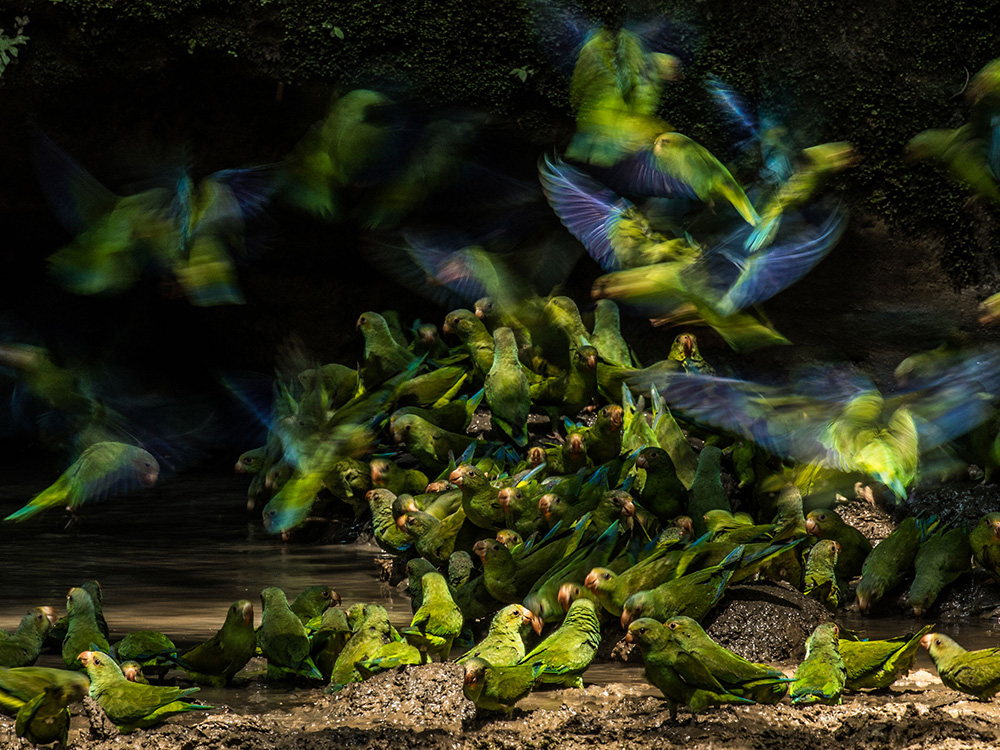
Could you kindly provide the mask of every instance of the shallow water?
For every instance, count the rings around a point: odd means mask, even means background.
[[[411,616],[408,596],[378,580],[378,547],[361,544],[286,544],[264,532],[257,514],[248,516],[245,509],[247,480],[220,470],[205,469],[169,479],[160,485],[125,498],[117,498],[85,508],[78,525],[63,531],[64,516],[54,511],[32,523],[0,526],[7,574],[0,577],[0,628],[13,629],[26,610],[48,603],[63,613],[65,593],[70,587],[96,577],[103,586],[105,615],[112,630],[112,643],[134,629],[159,629],[182,647],[210,636],[221,624],[231,602],[245,598],[255,603],[255,622],[260,622],[259,591],[268,586],[280,586],[291,597],[310,584],[329,584],[341,595],[344,607],[359,601],[375,601],[385,606],[394,625],[408,624]],[[251,711],[310,701],[311,691],[254,682],[250,687],[224,690],[204,689],[200,697]],[[44,473],[7,470],[0,494],[0,510],[5,516],[46,485]],[[906,617],[866,617],[848,613],[840,622],[866,638],[886,638],[914,631],[920,625]],[[971,650],[1000,644],[999,625],[993,620],[971,619],[965,622],[942,624],[940,628]],[[595,664],[586,674],[588,684],[622,683],[639,694],[656,693],[643,679],[641,665]],[[39,665],[62,666],[58,655],[43,655]],[[542,707],[559,698],[542,693],[532,698]],[[921,648],[916,667],[934,669]]]

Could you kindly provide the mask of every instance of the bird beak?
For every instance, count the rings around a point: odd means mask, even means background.
[[[620,406],[614,405],[609,411],[609,420],[616,429],[621,427],[623,422],[623,410]]]
[[[929,650],[931,644],[935,633],[928,633],[922,637],[920,643],[922,647]]]
[[[693,351],[693,341],[691,337],[686,335],[682,339],[682,345],[685,357],[687,357],[691,355]]]
[[[534,615],[532,612],[530,620],[532,625],[532,628],[537,635],[541,635],[544,626],[544,622],[543,618],[539,615]]]
[[[634,643],[634,639],[632,634],[631,631],[630,631],[626,633],[625,637],[625,641],[628,643]]]
[[[335,605],[340,606],[342,602],[340,595],[336,592],[334,590],[331,594],[331,606]]]
[[[50,606],[43,606],[41,608],[47,619],[49,620],[50,624],[54,626],[58,620],[58,616],[55,609]]]
[[[818,537],[818,528],[815,519],[806,519],[806,527],[807,533]]]
[[[245,469],[239,461],[237,461],[234,466],[234,473],[240,474],[245,473]]]
[[[637,468],[646,469],[648,468],[648,462],[647,457],[643,455],[639,455],[635,461],[635,465]]]
[[[462,482],[464,477],[464,470],[460,467],[454,470],[449,476],[449,480],[459,486],[462,486]]]
[[[587,589],[593,592],[596,590],[598,581],[598,575],[595,571],[591,571],[586,577],[584,581],[584,584]]]
[[[372,464],[370,468],[371,479],[373,484],[379,487],[383,486],[383,472],[381,468],[374,464]]]
[[[557,600],[564,611],[567,611],[572,603],[573,585],[569,583],[566,583],[561,586],[557,596]]]
[[[634,517],[636,512],[634,503],[630,500],[628,500],[623,504],[620,516],[625,517]]]
[[[474,544],[473,549],[473,553],[477,555],[481,560],[484,560],[486,555],[487,545],[486,541],[480,540]]]
[[[247,624],[252,623],[253,615],[253,608],[252,603],[248,602],[242,607],[242,615],[244,623]]]
[[[509,514],[510,502],[510,492],[509,488],[504,488],[498,492],[498,505],[505,514]]]
[[[79,654],[77,658],[84,667],[89,666],[93,656],[93,651],[84,651]]]
[[[404,513],[396,518],[395,522],[397,527],[401,530],[405,530],[406,526],[407,515]]]
[[[628,627],[632,620],[631,615],[628,610],[623,610],[620,620],[622,629],[627,631]],[[628,639],[628,636],[625,637]]]

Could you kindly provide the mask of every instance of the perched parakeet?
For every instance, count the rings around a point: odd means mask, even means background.
[[[975,563],[986,570],[996,581],[1000,582],[1000,512],[993,512],[983,516],[969,534],[969,543]]]
[[[385,671],[407,665],[419,665],[425,662],[424,656],[418,648],[404,641],[392,641],[375,650],[372,655],[355,663],[355,667],[363,680]]]
[[[714,509],[732,511],[727,495],[721,480],[721,450],[714,446],[705,446],[699,455],[697,471],[690,490],[690,497],[687,504],[687,513],[692,519],[695,537],[699,537],[708,530],[704,518],[705,513]]]
[[[807,559],[804,580],[805,584],[803,592],[805,596],[816,599],[832,612],[836,611],[841,602],[842,595],[836,569],[841,544],[832,539],[822,539],[811,548]]]
[[[591,600],[580,598],[572,603],[561,626],[517,663],[541,668],[537,679],[542,682],[559,684],[569,687],[583,687],[582,676],[593,660],[600,641],[600,626],[595,605]]]
[[[222,686],[230,683],[235,675],[249,662],[256,650],[257,637],[253,627],[253,604],[247,600],[238,600],[229,607],[224,624],[211,638],[177,655],[175,662],[178,668],[186,672],[191,679],[200,684]]]
[[[96,701],[111,721],[124,733],[153,726],[169,716],[192,710],[207,710],[214,706],[194,704],[181,700],[200,689],[145,685],[127,680],[114,660],[106,653],[87,650],[79,654],[79,661],[86,670],[90,681],[89,696]]]
[[[74,587],[68,593],[66,598],[68,623],[67,632],[61,650],[63,660],[68,668],[78,669],[82,666],[77,657],[83,651],[91,650],[91,646],[96,646],[106,654],[110,649],[109,643],[100,630],[96,619],[94,603],[87,591],[80,587]]]
[[[485,399],[491,410],[491,419],[499,427],[520,447],[526,446],[528,441],[527,420],[531,404],[528,378],[518,358],[517,344],[512,331],[504,327],[494,330],[494,362],[485,379]]]
[[[806,658],[796,669],[790,693],[793,704],[822,703],[828,705],[837,705],[841,703],[841,696],[846,684],[847,674],[845,666],[839,652],[838,627],[833,623],[823,623],[816,628],[806,641]]]
[[[716,643],[695,620],[689,617],[677,616],[664,622],[668,637],[684,655],[701,663],[715,679],[730,692],[751,699],[757,703],[772,704],[779,702],[788,691],[788,681],[783,672],[767,665],[751,662]],[[685,673],[685,657],[678,653],[675,664],[681,674]]]
[[[132,631],[111,647],[110,654],[119,664],[129,661],[134,661],[151,673],[161,676],[168,670],[167,661],[178,652],[176,647],[169,637],[158,631],[146,630]]]
[[[328,586],[322,585],[315,585],[307,588],[299,594],[289,606],[293,613],[295,613],[303,624],[315,617],[321,616],[327,608],[341,605],[341,599],[337,592]]]
[[[967,651],[950,637],[936,633],[928,633],[922,637],[920,643],[927,649],[944,684],[951,689],[970,695],[982,701],[989,701],[1000,689],[1000,649],[990,648],[973,651]]]
[[[410,626],[399,631],[405,638],[429,657],[437,655],[440,661],[447,661],[454,639],[460,635],[464,622],[462,612],[455,603],[449,590],[447,582],[441,574],[434,572],[423,574],[421,581],[423,596],[419,609],[414,613]]]
[[[886,594],[909,577],[922,535],[920,525],[915,517],[908,517],[887,537],[883,540],[868,554],[862,567],[862,577],[856,589],[857,602],[861,612],[869,613],[872,607]]]
[[[486,636],[470,650],[455,660],[461,665],[474,658],[480,658],[495,666],[508,666],[518,663],[525,655],[525,646],[524,639],[531,627],[532,621],[532,612],[520,604],[511,604],[498,611],[492,620]]]
[[[850,690],[871,689],[886,689],[914,665],[917,650],[923,637],[932,631],[934,625],[927,625],[916,633],[886,640],[852,640],[840,639],[839,650],[847,674],[846,689]]]
[[[822,539],[831,539],[839,543],[840,548],[836,564],[837,577],[846,581],[861,573],[865,561],[872,550],[872,545],[860,531],[846,523],[834,510],[820,509],[809,513],[806,520],[807,533]]]
[[[347,617],[347,613],[343,609],[331,608],[324,612],[311,637],[310,644],[310,652],[315,664],[325,679],[329,680],[337,659],[344,648],[352,633]]]
[[[34,608],[23,616],[16,631],[12,634],[0,630],[0,667],[10,668],[15,667],[28,667],[34,664],[40,653],[46,637],[56,622],[55,611],[51,606]]]
[[[709,706],[733,703],[752,703],[749,699],[730,692],[716,679],[700,661],[692,659],[670,638],[668,627],[651,618],[639,618],[629,625],[626,640],[638,644],[644,663],[644,672],[647,680],[660,690],[667,702],[672,720],[676,718],[678,705],[686,705],[695,716]],[[677,669],[681,661],[687,668],[684,675]]]
[[[465,663],[465,673],[463,683],[463,694],[479,709],[510,713],[516,703],[528,695],[534,687],[540,672],[540,666],[531,664],[515,665],[492,665],[486,660],[480,657],[471,657]]]
[[[284,592],[276,587],[267,587],[260,592],[263,606],[260,627],[257,634],[257,640],[261,653],[268,660],[268,676],[278,677],[296,674],[317,679],[322,678],[311,658],[308,636],[305,627],[289,606]]]
[[[940,529],[921,544],[914,561],[914,578],[909,591],[908,600],[916,618],[923,617],[932,606],[943,589],[964,574],[971,571],[972,553],[969,536],[963,528]]]
[[[354,604],[348,612],[348,622],[352,628],[352,634],[337,657],[332,669],[329,683],[324,692],[337,692],[345,685],[363,679],[356,667],[357,662],[372,658],[392,637],[393,630],[389,622],[386,609],[378,605]]]

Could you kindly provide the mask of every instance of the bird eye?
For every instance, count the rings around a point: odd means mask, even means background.
[[[669,628],[672,630],[676,630],[678,626],[676,622],[672,622],[670,623],[669,624]]]
[[[647,628],[646,627],[643,627],[639,628],[639,633],[641,634],[645,634],[647,630]]]
[[[611,576],[609,573],[606,573],[601,576],[606,580],[610,580]]]
[[[325,598],[329,598],[330,596],[329,591],[325,591],[323,592],[322,593],[322,597]]]
[[[101,666],[102,662],[99,658],[95,658],[94,661],[95,665]]]

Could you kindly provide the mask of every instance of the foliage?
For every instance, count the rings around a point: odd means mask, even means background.
[[[29,37],[23,34],[23,30],[28,23],[28,16],[16,16],[15,21],[14,36],[6,36],[3,28],[0,28],[0,76],[2,76],[6,68],[19,54],[19,47],[23,45],[28,41]]]

